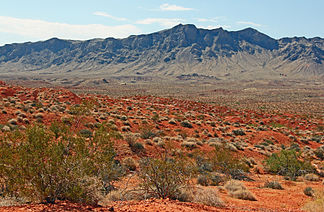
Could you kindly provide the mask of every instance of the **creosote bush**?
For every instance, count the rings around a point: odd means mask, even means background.
[[[309,160],[303,159],[305,160],[301,160],[300,157],[301,153],[295,152],[297,151],[290,149],[292,150],[281,150],[281,152],[272,154],[272,155],[265,160],[266,167],[269,172],[274,174],[278,174],[284,176],[285,176],[292,180],[296,180],[297,177],[307,173],[310,173],[314,171],[314,169],[311,164]]]
[[[240,180],[244,180],[246,178],[245,173],[249,171],[249,168],[246,163],[245,163],[233,154],[229,149],[224,146],[220,146],[220,147],[216,146],[215,149],[210,158],[210,162],[213,170],[228,175],[226,176],[230,176],[234,179]]]
[[[111,189],[111,181],[115,179],[119,176],[118,170],[118,164],[114,161],[115,153],[111,140],[112,136],[102,127],[95,132],[93,137],[87,141],[84,137],[68,135],[63,126],[53,124],[50,130],[40,124],[26,129],[24,133],[15,132],[0,140],[0,177],[5,195],[11,195],[28,198],[34,198],[30,200],[50,203],[56,200],[68,200],[74,202],[80,202],[88,204],[96,204],[103,194]]]
[[[167,156],[167,154],[160,158],[145,158],[140,161],[140,170],[141,187],[146,192],[146,196],[150,196],[160,198],[164,198],[179,199],[181,196],[181,189],[185,187],[189,186],[191,179],[195,173],[194,167],[186,160],[181,156],[172,158]]]

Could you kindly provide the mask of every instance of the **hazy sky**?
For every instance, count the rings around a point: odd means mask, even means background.
[[[0,0],[0,46],[9,43],[44,40],[54,37],[69,39],[83,39],[114,37],[123,38],[133,34],[149,33],[172,27],[180,23],[184,24],[191,23],[201,28],[215,28],[222,27],[227,30],[238,30],[248,27],[252,27],[275,38],[298,36],[314,37],[319,36],[324,38],[324,0],[169,0],[163,1],[155,0],[32,0]]]

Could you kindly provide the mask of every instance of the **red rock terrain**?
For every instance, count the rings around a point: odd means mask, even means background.
[[[207,153],[212,151],[217,144],[224,143],[230,147],[234,154],[240,157],[252,158],[257,162],[252,165],[249,176],[256,181],[243,183],[255,196],[258,201],[249,201],[232,198],[225,190],[219,190],[219,195],[224,203],[224,207],[215,207],[194,203],[188,203],[171,200],[152,199],[139,201],[110,202],[103,207],[88,206],[59,200],[56,204],[30,204],[18,206],[1,207],[0,211],[299,211],[311,198],[302,193],[305,187],[311,186],[314,190],[323,188],[322,181],[310,182],[301,178],[294,182],[285,180],[280,176],[269,175],[262,169],[262,161],[272,153],[280,151],[282,145],[289,146],[293,143],[299,146],[303,155],[307,154],[311,157],[319,172],[324,172],[324,163],[315,156],[314,151],[324,145],[323,134],[323,119],[307,118],[293,114],[278,114],[262,113],[251,110],[241,110],[193,101],[149,96],[136,96],[121,98],[113,98],[104,95],[88,94],[77,95],[67,89],[39,88],[30,88],[8,85],[0,81],[0,121],[1,127],[0,134],[5,136],[7,132],[16,129],[22,130],[34,123],[42,123],[49,126],[55,120],[63,121],[72,116],[71,111],[75,105],[79,105],[86,102],[92,105],[90,113],[85,116],[75,116],[72,122],[72,127],[76,132],[82,129],[93,130],[96,124],[106,121],[112,124],[125,137],[115,141],[115,147],[117,151],[117,159],[122,160],[130,156],[136,160],[146,156],[155,157],[162,151],[162,147],[166,142],[170,142],[177,148],[189,153],[196,151]],[[136,137],[136,141],[143,144],[145,151],[136,155],[130,148],[125,139],[126,134]],[[279,181],[285,190],[276,190],[263,187],[265,182],[272,180]],[[153,138],[140,136],[145,128],[158,135]],[[211,187],[217,191],[218,187]]]

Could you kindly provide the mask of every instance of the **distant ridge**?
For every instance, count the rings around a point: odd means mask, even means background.
[[[0,47],[0,75],[50,75],[89,76],[93,75],[100,76],[136,76],[159,77],[178,80],[180,76],[188,75],[216,77],[220,79],[266,79],[279,78],[283,76],[294,78],[309,78],[324,79],[324,39],[317,37],[308,39],[303,37],[284,38],[276,40],[252,28],[248,28],[238,31],[228,31],[221,28],[210,30],[197,28],[191,24],[184,25],[180,24],[172,28],[149,34],[132,36],[124,39],[109,38],[105,39],[95,39],[84,41],[63,40],[56,38],[39,42],[32,42],[17,44],[8,44]]]

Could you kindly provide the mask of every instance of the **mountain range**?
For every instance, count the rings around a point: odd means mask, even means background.
[[[85,41],[65,40],[54,38],[45,41],[8,44],[0,47],[0,77],[14,77],[21,76],[25,77],[38,76],[45,78],[62,78],[66,77],[91,78],[132,77],[139,79],[159,77],[157,78],[181,80],[195,78],[205,78],[222,80],[231,79],[277,79],[281,78],[304,79],[324,79],[324,39],[319,37],[310,38],[300,37],[274,39],[252,28],[248,28],[238,31],[228,31],[221,28],[210,30],[197,28],[191,24],[184,25],[180,24],[172,28],[149,34],[139,35],[133,35],[123,39],[108,38],[104,39],[94,39]]]

